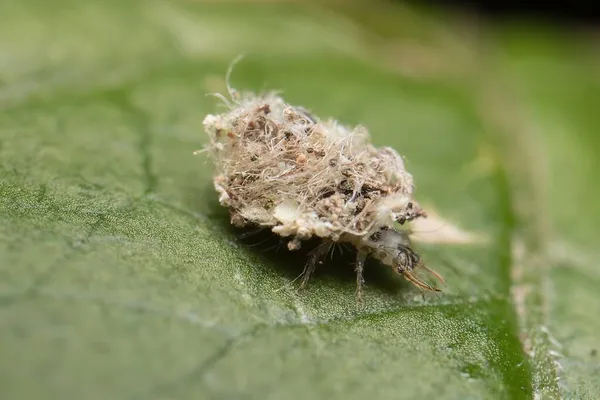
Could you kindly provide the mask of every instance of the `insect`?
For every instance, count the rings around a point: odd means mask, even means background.
[[[363,126],[347,127],[332,119],[321,120],[303,108],[288,104],[276,93],[255,94],[237,92],[230,88],[231,99],[220,96],[227,108],[224,113],[206,115],[204,126],[210,140],[204,150],[210,153],[215,165],[214,185],[221,205],[229,209],[232,224],[239,227],[256,227],[267,228],[287,241],[289,251],[299,250],[303,241],[316,237],[321,238],[322,244],[310,252],[299,286],[304,287],[322,259],[336,243],[348,243],[356,248],[356,293],[359,300],[363,297],[363,271],[366,259],[370,256],[389,266],[417,287],[430,291],[441,291],[416,276],[415,272],[419,267],[428,271],[443,283],[443,277],[425,266],[420,257],[411,247],[409,232],[403,227],[413,219],[426,217],[426,213],[413,198],[413,178],[405,169],[403,158],[391,147],[377,148],[370,143],[368,131]]]

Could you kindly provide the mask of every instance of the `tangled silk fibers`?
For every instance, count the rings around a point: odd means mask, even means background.
[[[405,169],[402,157],[390,147],[375,148],[370,142],[368,131],[363,127],[348,128],[333,120],[320,120],[301,107],[289,105],[280,97],[273,93],[258,96],[250,93],[241,95],[234,93],[232,102],[225,100],[229,110],[219,115],[208,115],[203,122],[210,139],[207,149],[214,159],[216,170],[214,185],[219,195],[219,203],[230,210],[232,224],[242,227],[247,226],[267,227],[280,236],[289,238],[288,247],[291,251],[300,248],[302,241],[316,236],[324,239],[324,244],[312,252],[303,276],[303,285],[308,280],[317,262],[335,242],[349,242],[357,248],[357,290],[360,297],[362,284],[362,267],[367,256],[371,255],[388,265],[419,287],[431,290],[438,290],[413,275],[414,267],[423,266],[418,255],[411,249],[407,232],[395,227],[425,214],[412,197],[413,191],[413,178]]]

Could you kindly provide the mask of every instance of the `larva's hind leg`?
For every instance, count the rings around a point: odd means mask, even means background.
[[[363,288],[364,281],[363,274],[364,265],[367,257],[368,253],[362,250],[358,250],[357,253],[355,270],[356,272],[356,295],[358,302],[362,302]]]
[[[312,274],[315,270],[318,262],[322,258],[327,254],[333,245],[333,241],[325,241],[320,245],[309,253],[309,258],[301,275],[302,279],[300,285],[301,289],[305,287],[310,278]]]

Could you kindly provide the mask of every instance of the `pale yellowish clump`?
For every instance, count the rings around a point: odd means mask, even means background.
[[[376,148],[370,142],[368,131],[363,126],[347,127],[332,119],[321,120],[303,108],[290,105],[275,93],[256,95],[251,93],[241,94],[231,91],[232,101],[224,99],[229,108],[222,114],[205,116],[204,126],[210,140],[206,149],[212,156],[216,169],[214,184],[221,205],[229,209],[232,223],[240,227],[253,226],[264,227],[283,237],[289,238],[288,249],[295,250],[301,247],[302,241],[316,237],[322,238],[324,243],[312,252],[303,276],[303,286],[315,268],[318,261],[337,242],[348,242],[357,248],[357,292],[361,296],[363,264],[367,256],[371,255],[388,265],[419,287],[431,290],[439,290],[416,278],[413,269],[422,265],[420,258],[411,248],[407,232],[396,227],[426,214],[413,198],[413,177],[406,171],[402,157],[391,147]]]

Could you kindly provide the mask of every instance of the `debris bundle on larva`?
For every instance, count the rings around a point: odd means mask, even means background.
[[[413,270],[419,266],[427,269],[410,246],[408,233],[398,227],[415,218],[425,217],[425,213],[413,198],[413,178],[405,169],[402,157],[390,147],[375,148],[370,142],[368,131],[362,126],[349,128],[333,120],[321,120],[303,108],[290,105],[274,93],[261,95],[232,93],[232,101],[223,99],[228,109],[223,114],[206,116],[204,125],[210,139],[207,149],[213,157],[216,169],[214,184],[221,205],[229,208],[232,224],[240,227],[253,226],[268,228],[278,235],[289,239],[287,246],[289,250],[299,249],[303,241],[315,237],[322,238],[323,244],[312,251],[303,274],[302,285],[306,283],[318,262],[336,242],[346,242],[356,247],[357,296],[361,297],[363,280],[362,273],[365,260],[370,255],[390,266],[418,287],[438,291],[414,275]]]

